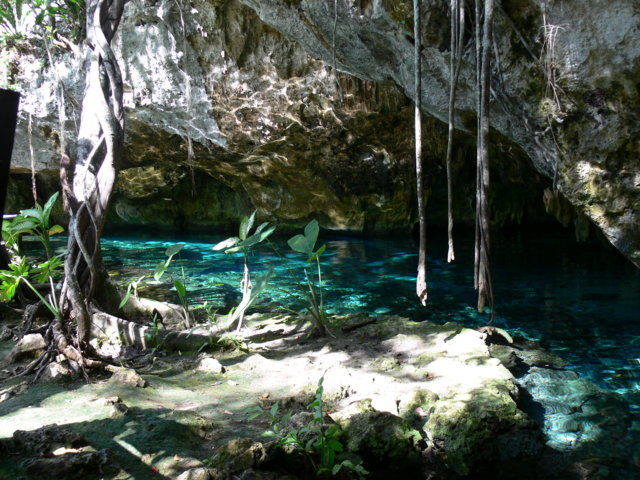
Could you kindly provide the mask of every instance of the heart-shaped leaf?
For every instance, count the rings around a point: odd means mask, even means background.
[[[288,240],[289,246],[295,251],[309,255],[312,255],[313,251],[319,232],[319,225],[315,218],[308,223],[304,230],[304,234],[299,234]]]

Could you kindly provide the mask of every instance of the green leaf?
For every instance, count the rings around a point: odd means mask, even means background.
[[[132,284],[130,283],[127,288],[127,290],[120,303],[118,307],[118,309],[120,309],[124,307],[130,297],[130,296],[132,292]]]
[[[185,244],[175,244],[168,247],[165,252],[165,256],[172,257],[181,251],[185,246]]]
[[[33,231],[36,227],[37,223],[32,220],[26,218],[21,216],[17,216],[7,227],[7,231],[8,231],[14,234],[21,234]]]
[[[59,192],[55,192],[47,201],[42,209],[42,213],[43,227],[48,227],[50,215],[54,205],[59,196]]]
[[[339,440],[335,439],[330,439],[328,443],[329,448],[335,452],[342,452],[344,449],[342,444]]]
[[[266,228],[269,224],[269,222],[264,222],[258,226],[255,231],[254,234],[258,234],[259,233]]]
[[[61,273],[62,269],[63,261],[61,256],[53,256],[48,260],[40,264],[32,270],[31,274],[33,275],[36,282],[43,283],[48,282],[49,278],[56,279]]]
[[[156,267],[155,271],[153,276],[156,281],[160,281],[160,280],[165,273],[168,268],[168,264],[164,262],[160,262]]]
[[[289,246],[295,251],[309,255],[311,255],[315,246],[319,232],[319,223],[314,219],[308,223],[304,230],[304,234],[297,235],[288,240]]]
[[[230,237],[220,242],[213,247],[213,250],[216,251],[227,249],[234,246],[240,242],[240,238],[236,237]],[[229,253],[231,252],[227,252],[225,253]]]
[[[33,208],[29,209],[21,210],[20,213],[23,217],[36,219],[39,223],[43,223],[43,218],[42,211],[41,209]]]
[[[271,235],[276,228],[274,225],[266,230],[260,232],[250,236],[250,237],[243,241],[239,242],[237,246],[240,248],[248,248],[264,241],[267,237]]]
[[[174,285],[178,294],[179,297],[182,304],[185,304],[187,299],[187,292],[185,287],[183,283],[178,280],[174,280]]]
[[[315,260],[319,261],[319,259],[322,254],[326,249],[326,244],[324,244],[307,260],[310,262],[314,261]]]
[[[255,221],[255,217],[257,210],[254,210],[252,214],[248,217],[243,217],[240,224],[239,231],[239,236],[241,240],[246,240],[249,232],[251,229]]]
[[[48,230],[48,234],[51,236],[57,234],[62,233],[64,232],[64,228],[62,226],[58,225],[55,225]]]
[[[258,417],[263,413],[261,412],[257,412],[248,416],[247,419],[248,420],[250,421],[253,420]]]
[[[270,410],[270,415],[274,418],[277,414],[279,407],[279,403],[277,402],[273,404]]]

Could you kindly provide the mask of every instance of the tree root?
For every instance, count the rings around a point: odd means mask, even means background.
[[[91,333],[94,338],[106,337],[122,344],[135,346],[142,349],[154,348],[160,345],[164,348],[178,350],[196,350],[206,343],[210,342],[213,336],[217,333],[203,327],[184,330],[176,330],[158,329],[119,318],[103,312],[96,312],[91,317]]]

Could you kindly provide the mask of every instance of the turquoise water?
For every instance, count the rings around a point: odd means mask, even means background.
[[[604,388],[623,393],[637,414],[640,410],[640,272],[611,248],[598,244],[576,244],[568,233],[556,231],[502,234],[493,239],[493,275],[496,304],[495,324],[527,338],[541,341],[543,345],[561,355],[570,368]],[[446,263],[446,238],[437,234],[429,238],[429,302],[426,308],[418,303],[415,296],[414,274],[417,260],[415,244],[411,239],[368,239],[334,236],[323,237],[328,249],[322,258],[323,283],[328,313],[366,312],[370,314],[393,314],[437,322],[455,321],[468,326],[479,326],[487,323],[488,317],[475,312],[476,295],[473,289],[472,269],[472,238],[457,238],[457,261],[451,264]],[[106,237],[102,240],[103,254],[107,268],[121,271],[120,281],[124,283],[145,273],[151,274],[167,247],[175,243],[187,243],[170,270],[177,275],[184,267],[191,304],[205,302],[220,313],[225,313],[240,300],[238,289],[242,273],[242,256],[213,251],[212,246],[225,237],[212,235],[207,237],[161,238]],[[284,240],[276,244],[288,262],[283,262],[268,246],[261,248],[250,257],[254,279],[274,268],[274,275],[256,309],[283,308],[302,310],[303,304],[284,263],[301,278],[302,268],[309,267],[304,258],[288,249]]]

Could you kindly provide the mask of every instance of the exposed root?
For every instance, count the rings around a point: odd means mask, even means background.
[[[214,335],[218,333],[203,327],[184,330],[171,330],[163,329],[157,330],[152,327],[133,322],[102,312],[96,312],[91,317],[91,333],[94,338],[107,338],[125,345],[131,345],[143,349],[153,348],[161,345],[165,348],[183,350],[196,350],[204,344],[209,343]]]

